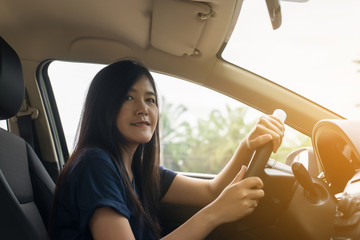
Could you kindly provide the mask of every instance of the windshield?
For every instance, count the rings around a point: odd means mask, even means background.
[[[360,119],[360,18],[360,0],[310,0],[304,3],[281,1],[282,25],[277,30],[273,30],[264,0],[244,0],[238,21],[231,37],[222,55],[224,59],[277,83],[308,98],[313,101],[349,119]]]

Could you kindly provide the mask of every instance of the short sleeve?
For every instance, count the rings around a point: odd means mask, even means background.
[[[92,151],[91,153],[87,153],[81,164],[73,176],[74,187],[76,199],[75,199],[78,210],[80,223],[81,228],[86,227],[95,210],[102,207],[111,207],[120,214],[129,219],[131,214],[131,211],[127,204],[127,196],[124,183],[115,165],[108,155],[104,152],[98,151]]]
[[[171,185],[171,184],[176,176],[177,174],[177,173],[162,166],[160,166],[160,185],[161,183],[160,190],[160,199],[162,199],[167,192]]]

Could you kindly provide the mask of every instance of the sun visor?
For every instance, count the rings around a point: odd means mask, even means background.
[[[323,168],[326,177],[334,193],[339,192],[343,190],[347,182],[360,167],[360,121],[334,119],[329,120],[323,120],[318,122],[313,128],[312,137],[314,151]]]
[[[178,56],[197,54],[197,47],[207,21],[212,15],[212,11],[211,6],[203,2],[199,2],[178,0],[155,0],[153,9],[151,33],[151,44],[156,48],[171,54]]]

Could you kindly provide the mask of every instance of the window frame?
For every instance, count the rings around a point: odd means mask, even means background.
[[[48,73],[48,69],[52,61],[45,61],[39,65],[36,71],[36,78],[40,93],[43,101],[44,107],[47,117],[49,126],[54,144],[57,157],[58,161],[57,162],[59,170],[63,168],[66,162],[69,157],[69,153],[62,125],[61,120],[56,101],[55,96],[53,91]]]

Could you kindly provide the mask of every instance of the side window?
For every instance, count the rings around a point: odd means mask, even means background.
[[[249,108],[237,101],[224,95],[204,87],[189,82],[164,75],[158,74],[154,74],[158,87],[160,96],[162,97],[160,121],[160,129],[162,152],[162,161],[165,166],[177,171],[186,172],[209,173],[216,174],[222,169],[231,157],[239,143],[254,126],[261,113]]]
[[[165,167],[182,172],[191,172],[216,174],[220,171],[231,157],[240,142],[254,126],[262,113],[251,108],[233,99],[214,91],[183,80],[156,73],[152,73],[156,82],[159,95],[161,151],[161,162]],[[73,147],[82,107],[87,89],[93,77],[105,65],[74,63],[55,61],[50,64],[48,71],[49,77],[57,104],[68,148],[71,154]],[[310,138],[292,129],[287,127],[283,143],[277,154],[271,157],[284,163],[286,155],[295,149],[304,146],[311,146]]]
[[[52,61],[48,68],[48,75],[53,93],[55,98],[56,104],[59,114],[68,149],[70,154],[74,147],[74,143],[81,112],[88,87],[92,79],[100,69],[104,67],[104,65],[84,63],[67,62],[59,61]]]
[[[238,101],[210,89],[185,81],[164,75],[154,73],[159,93],[162,98],[160,121],[160,133],[161,137],[162,161],[163,165],[171,169],[182,172],[208,173],[217,174],[226,164],[230,159],[239,144],[252,129],[263,114],[260,112]],[[282,145],[278,150],[276,154],[272,154],[271,158],[284,163],[287,155],[294,150],[303,147],[311,147],[311,139],[286,125],[285,136]]]
[[[0,120],[0,128],[7,130],[8,129],[6,120]]]

